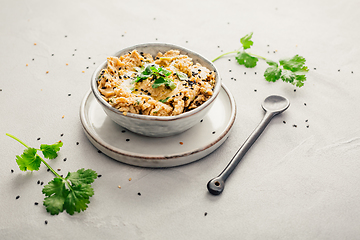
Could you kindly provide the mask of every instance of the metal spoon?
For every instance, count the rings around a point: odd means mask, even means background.
[[[238,164],[242,158],[248,150],[261,134],[271,120],[274,116],[281,113],[287,109],[290,104],[288,99],[284,97],[276,95],[271,95],[266,98],[262,103],[262,107],[266,112],[261,122],[257,127],[238,150],[226,167],[218,176],[212,179],[208,182],[207,187],[210,193],[214,195],[220,195],[224,189],[226,180]]]

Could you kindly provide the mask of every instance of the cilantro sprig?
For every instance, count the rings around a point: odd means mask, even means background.
[[[33,148],[28,146],[18,138],[8,133],[6,135],[17,141],[26,147],[22,155],[16,155],[16,161],[21,171],[39,171],[41,163],[44,163],[49,170],[55,175],[54,179],[50,181],[47,185],[45,185],[42,191],[45,196],[43,204],[51,215],[56,215],[65,210],[68,214],[72,215],[76,212],[79,213],[86,210],[90,202],[89,198],[94,195],[94,191],[91,185],[97,177],[97,173],[93,170],[89,169],[86,170],[82,168],[75,172],[69,172],[65,178],[58,174],[37,152],[41,151],[43,156],[48,159],[53,159],[57,157],[60,149],[64,144],[60,141],[51,145],[41,144],[39,149]]]
[[[213,60],[213,62],[226,55],[236,53],[235,58],[240,65],[243,65],[248,68],[254,68],[257,64],[258,60],[261,59],[265,61],[269,66],[265,71],[264,74],[265,79],[270,82],[275,82],[280,79],[281,79],[285,82],[291,83],[297,87],[302,87],[306,79],[306,74],[309,70],[307,66],[304,65],[306,61],[304,57],[297,55],[291,58],[279,60],[279,62],[275,62],[271,60],[266,58],[246,51],[248,49],[250,49],[254,42],[251,40],[253,33],[250,33],[239,40],[242,45],[238,50],[225,53],[219,56]]]
[[[153,77],[154,81],[152,85],[152,88],[157,88],[161,86],[162,85],[164,85],[172,90],[176,89],[176,85],[171,78],[167,77],[172,74],[172,72],[165,69],[154,64],[155,65],[147,65],[144,70],[140,73],[134,81],[134,83],[137,82],[148,79],[148,78]]]

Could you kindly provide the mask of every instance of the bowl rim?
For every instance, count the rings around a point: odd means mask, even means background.
[[[131,51],[141,47],[144,47],[149,45],[168,46],[176,50],[180,50],[180,52],[187,52],[200,58],[206,61],[213,69],[216,74],[216,82],[214,87],[213,94],[209,99],[196,108],[186,112],[173,116],[157,116],[137,114],[128,112],[125,116],[123,112],[116,108],[112,107],[109,103],[105,101],[100,93],[97,88],[97,77],[99,73],[107,64],[107,60],[100,64],[95,70],[92,75],[91,80],[91,89],[94,94],[95,98],[108,110],[112,111],[120,116],[130,118],[143,120],[166,121],[173,121],[175,120],[189,117],[203,110],[213,102],[216,98],[220,91],[222,85],[222,81],[218,70],[212,62],[202,55],[194,51],[184,47],[174,44],[163,42],[147,42],[133,45],[126,47],[118,51],[110,56],[116,56],[118,57],[125,52]]]

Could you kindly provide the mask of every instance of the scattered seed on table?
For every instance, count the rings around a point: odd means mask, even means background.
[[[207,212],[206,213],[205,211],[204,216],[207,216]]]
[[[130,181],[133,179],[131,178],[127,179]]]
[[[121,187],[122,186],[118,185],[118,188],[121,189]]]
[[[64,134],[59,135],[62,137]]]
[[[304,103],[305,106],[308,104]]]
[[[284,124],[286,124],[286,121],[283,121]]]
[[[316,68],[313,69],[316,70]]]
[[[54,54],[51,55],[54,56]]]
[[[45,182],[41,182],[40,185],[43,185],[44,183]]]
[[[37,184],[40,184],[40,180],[39,181],[38,179]]]
[[[120,131],[123,133],[124,133],[127,131],[125,130]]]
[[[213,131],[212,134],[215,134],[215,131]]]
[[[102,177],[101,173],[99,176],[98,174],[98,178]]]
[[[296,127],[298,126],[294,124],[293,127],[297,128]]]
[[[203,122],[203,119],[201,119],[200,122]]]
[[[338,69],[338,72],[340,72],[340,69]]]
[[[38,202],[35,202],[34,205],[38,205]]]
[[[46,74],[50,73],[48,72],[50,71],[46,71]]]
[[[258,72],[253,73],[256,75],[257,73]]]
[[[309,125],[305,126],[308,128],[309,128]]]
[[[131,139],[126,139],[127,142],[131,141],[129,140]]]
[[[11,169],[11,173],[15,172],[13,171],[15,170]]]
[[[305,120],[305,122],[308,122],[308,120]]]
[[[70,92],[68,95],[69,96],[71,96]]]
[[[246,72],[243,73],[246,75]]]
[[[180,145],[183,145],[183,142],[179,142]]]
[[[28,64],[25,65],[28,66]]]
[[[45,219],[45,225],[49,224],[48,223],[47,219],[46,221]]]
[[[16,195],[16,199],[19,199],[20,198],[19,194],[17,197]]]
[[[229,70],[230,73],[232,70]]]
[[[76,145],[79,145],[79,142],[76,142]]]
[[[50,169],[47,169],[47,172],[50,172]]]
[[[58,167],[57,171],[61,171],[60,167],[59,169]]]
[[[40,139],[41,138],[37,138],[38,142]]]
[[[141,194],[142,193],[138,192],[138,195],[141,196]]]
[[[254,92],[257,92],[256,88],[255,90],[254,88]]]
[[[294,92],[296,92],[296,89],[294,89]]]

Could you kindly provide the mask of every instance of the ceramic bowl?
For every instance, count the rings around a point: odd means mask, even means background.
[[[179,50],[181,54],[185,54],[192,58],[194,63],[199,63],[216,73],[216,83],[213,90],[213,95],[208,100],[198,107],[187,112],[174,116],[154,116],[128,113],[125,115],[120,111],[112,106],[103,99],[97,88],[97,79],[101,70],[107,67],[107,61],[101,64],[94,72],[91,79],[91,89],[97,101],[98,101],[109,118],[121,126],[133,132],[143,135],[153,137],[165,137],[181,133],[189,129],[201,121],[201,120],[212,106],[221,89],[221,79],[218,71],[211,61],[210,61],[201,55],[193,51],[177,45],[166,43],[144,43],[125,48],[112,55],[118,57],[136,49],[140,52],[144,52],[149,53],[154,56],[159,52],[165,52],[172,49]]]

